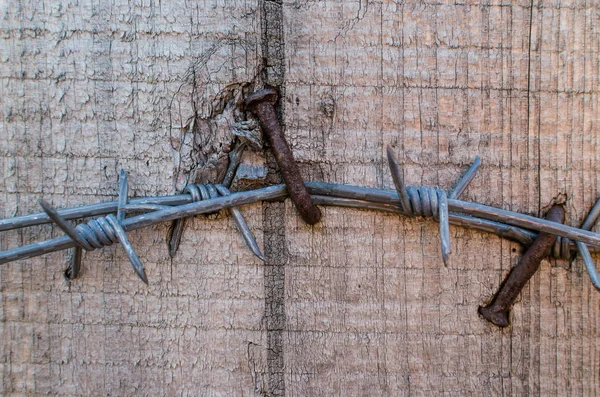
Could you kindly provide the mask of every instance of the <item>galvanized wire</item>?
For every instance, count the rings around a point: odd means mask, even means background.
[[[397,191],[321,182],[305,182],[315,204],[349,207],[390,212],[410,216],[429,216],[440,221],[442,255],[445,264],[450,251],[449,224],[485,231],[529,245],[540,231],[561,236],[553,252],[560,257],[565,257],[565,253],[580,252],[594,286],[600,289],[600,278],[589,253],[589,247],[596,251],[600,246],[600,234],[589,231],[600,214],[600,199],[580,229],[522,214],[457,199],[473,177],[480,161],[475,162],[449,195],[437,188],[404,186],[403,180],[399,177],[401,170],[390,151],[388,157]],[[263,201],[280,200],[288,196],[287,188],[282,184],[249,191],[232,193],[220,185],[214,192],[198,201],[201,191],[195,196],[193,188],[187,189],[188,194],[127,200],[126,176],[122,177],[119,200],[57,211],[44,204],[45,213],[41,213],[0,220],[0,231],[53,222],[58,224],[69,235],[0,252],[0,264],[74,247],[90,250],[116,241],[112,237],[106,242],[99,240],[98,229],[100,219],[106,219],[111,226],[111,232],[120,243],[126,241],[125,232],[169,221]],[[242,223],[234,210],[234,218],[253,252],[262,259],[262,255],[247,226]],[[74,228],[65,221],[101,215],[108,217],[89,221]],[[137,273],[142,277],[143,268],[135,265],[140,261],[131,256],[132,246],[127,243],[126,251]],[[125,213],[138,212],[136,216],[125,218]],[[218,196],[217,189],[222,196]]]

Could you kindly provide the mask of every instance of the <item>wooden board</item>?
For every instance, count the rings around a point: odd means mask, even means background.
[[[476,155],[482,156],[482,167],[463,198],[536,216],[559,193],[569,194],[566,223],[578,227],[599,195],[599,3],[578,1],[504,2],[334,1],[118,2],[62,2],[2,4],[0,167],[0,216],[7,217],[38,212],[37,199],[43,197],[59,208],[115,199],[119,168],[128,170],[132,197],[171,194],[193,177],[193,161],[217,159],[228,125],[241,116],[220,104],[266,84],[278,87],[283,95],[279,105],[287,138],[306,179],[391,189],[393,185],[384,154],[388,144],[397,154],[408,184],[451,188]],[[168,257],[165,224],[128,234],[151,280],[149,288],[139,281],[118,245],[85,254],[83,277],[68,284],[63,277],[68,251],[0,266],[0,393],[4,395],[459,395],[599,395],[599,294],[592,286],[581,262],[545,261],[512,308],[512,326],[502,331],[479,318],[476,307],[488,301],[522,253],[519,245],[488,234],[451,226],[452,254],[447,268],[441,260],[437,222],[373,212],[327,207],[318,226],[304,225],[289,201],[245,206],[243,211],[268,260],[264,265],[246,249],[231,219],[223,216],[190,220],[176,258]],[[0,250],[63,235],[57,227],[40,226],[0,234]],[[280,180],[272,156],[267,150],[251,160],[268,166],[266,184]]]

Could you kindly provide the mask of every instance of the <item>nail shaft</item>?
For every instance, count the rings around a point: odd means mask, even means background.
[[[513,268],[490,304],[484,307],[479,307],[479,313],[488,321],[500,327],[505,327],[509,325],[509,312],[512,305],[525,285],[538,269],[543,259],[549,254],[557,236],[541,232],[530,247],[526,251],[518,264]],[[552,222],[564,222],[564,210],[562,206],[558,205],[553,205],[546,215],[546,219]]]
[[[291,198],[300,215],[305,222],[312,225],[318,223],[321,217],[321,212],[314,204],[301,176],[300,171],[289,146],[282,131],[274,105],[277,99],[277,94],[275,90],[271,89],[264,89],[258,91],[247,97],[245,101],[247,109],[251,111],[259,120],[264,134],[271,147],[282,176],[287,187]]]

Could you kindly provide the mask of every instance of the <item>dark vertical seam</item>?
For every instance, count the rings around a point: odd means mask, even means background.
[[[529,31],[528,50],[528,61],[527,84],[527,132],[529,136],[531,124],[530,122],[531,110],[530,106],[531,98],[531,61],[532,45],[533,23],[533,16],[534,0],[531,0],[530,7]],[[538,136],[538,145],[537,149],[538,153],[538,189],[541,178],[541,168],[539,163],[539,159],[541,154],[541,149],[539,143],[539,133]],[[538,210],[542,208],[541,197],[541,193],[542,192],[538,191]],[[539,131],[539,124],[538,126],[538,133]],[[529,138],[528,140],[528,147],[529,145]],[[529,153],[529,146],[528,151]]]
[[[264,203],[263,210],[264,252],[266,259],[264,270],[265,308],[264,319],[266,328],[267,350],[267,396],[285,396],[285,386],[283,338],[286,325],[285,302],[285,265],[288,256],[286,244],[285,229],[285,203]],[[284,85],[285,67],[283,23],[283,11],[281,1],[264,0],[261,4],[261,44],[263,67],[262,73],[265,84],[278,89],[280,93],[280,99],[278,103],[278,115],[283,119],[285,99],[285,89]],[[267,182],[278,183],[280,179],[274,157],[268,150],[266,154],[267,170]],[[281,123],[285,131],[285,122]]]
[[[587,79],[584,77],[583,84],[583,92],[582,105],[583,109],[582,120],[582,127],[581,132],[582,136],[581,143],[581,149],[582,157],[585,150],[585,137],[586,113],[585,109],[586,93],[586,85]],[[586,68],[587,62],[585,62],[587,45],[587,21],[587,12],[586,12],[588,5],[586,0],[584,3],[584,16],[583,53],[584,58],[583,67],[583,77],[588,75]],[[579,312],[579,319],[583,325],[585,320],[584,313],[585,307],[583,306],[584,294],[585,293],[581,292],[581,301],[579,303],[581,309]],[[583,159],[581,167],[581,173],[582,179],[585,185],[585,159]],[[585,377],[581,377],[580,383],[582,393],[584,393],[585,383]],[[581,349],[583,353],[583,332],[577,337],[581,342]],[[581,368],[584,368],[584,363],[583,354],[580,354],[580,360]],[[583,189],[583,193],[581,199],[585,204],[585,189]],[[583,274],[577,281],[581,283],[585,278]],[[584,290],[582,283],[578,287],[580,291]],[[592,192],[596,191],[595,186],[592,186]],[[590,146],[594,146],[592,141],[590,138]],[[591,383],[593,384],[597,384],[594,379]],[[569,379],[576,379],[576,377],[574,376]],[[593,150],[593,153],[597,153],[597,150]],[[585,273],[583,269],[581,273]],[[593,89],[589,91],[593,92]]]
[[[528,61],[527,84],[527,109],[526,113],[527,119],[527,133],[529,137],[531,125],[530,119],[531,115],[531,69],[533,24],[533,16],[534,0],[531,0],[530,7],[529,29],[528,50]],[[539,142],[539,134],[538,136],[538,179],[538,210],[541,209],[541,190],[539,184],[541,180],[541,169],[539,160],[541,153]],[[537,373],[538,372],[537,392],[539,395],[539,369],[540,363],[538,363]],[[533,385],[528,385],[529,390],[531,390],[535,393],[532,389],[536,387],[536,381],[534,378]],[[527,138],[527,153],[529,153],[529,138]],[[531,361],[533,355],[529,351],[528,357]],[[540,329],[538,329],[536,333],[534,335],[539,333]],[[531,338],[531,333],[528,334]],[[531,339],[530,342],[529,346],[531,346]],[[538,323],[538,328],[539,328],[539,321]]]

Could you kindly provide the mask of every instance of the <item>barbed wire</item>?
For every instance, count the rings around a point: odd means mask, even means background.
[[[388,158],[397,191],[322,182],[305,182],[314,204],[356,208],[389,212],[412,217],[431,217],[440,223],[443,260],[451,253],[447,225],[449,224],[491,233],[529,246],[540,231],[558,236],[551,253],[556,258],[569,259],[577,251],[581,255],[594,286],[600,289],[600,278],[590,255],[590,249],[598,253],[600,245],[600,235],[590,231],[600,214],[600,199],[596,202],[580,229],[523,214],[457,199],[473,178],[481,161],[477,159],[448,195],[440,188],[405,186],[399,177],[400,169],[392,153],[388,150]],[[233,208],[237,214],[233,216],[248,245],[256,256],[265,260],[240,212],[234,207],[264,201],[280,200],[289,196],[285,185],[276,185],[258,189],[227,194],[226,188],[220,186],[221,194],[200,193],[208,187],[198,184],[185,190],[189,193],[179,195],[126,199],[126,189],[121,188],[128,183],[126,174],[122,171],[119,200],[59,210],[54,209],[50,204],[40,201],[44,212],[0,220],[0,231],[4,231],[54,222],[65,232],[65,236],[0,252],[0,264],[33,257],[65,249],[76,247],[89,251],[119,242],[125,247],[136,273],[141,274],[140,265],[129,242],[118,237],[126,232],[177,219]],[[74,227],[67,221],[94,216],[102,216]],[[127,219],[124,214],[139,213]]]
[[[122,245],[136,274],[148,285],[148,280],[143,266],[127,236],[127,232],[168,221],[176,221],[169,242],[169,253],[172,258],[176,254],[187,218],[227,209],[249,248],[261,260],[266,261],[251,230],[238,207],[246,204],[291,198],[302,219],[310,226],[320,221],[321,213],[317,205],[337,206],[389,212],[411,217],[428,217],[440,223],[441,259],[446,266],[451,253],[450,224],[495,234],[533,248],[524,255],[527,263],[517,265],[511,271],[510,280],[496,296],[492,304],[480,309],[480,314],[489,321],[501,327],[508,326],[508,311],[520,290],[539,266],[540,259],[549,254],[557,258],[569,260],[580,254],[594,288],[600,289],[600,277],[589,251],[600,252],[600,235],[590,231],[600,215],[600,197],[591,210],[580,228],[568,226],[562,223],[462,200],[460,196],[475,176],[481,162],[478,156],[450,193],[438,187],[405,186],[402,170],[391,148],[387,147],[387,159],[396,191],[322,182],[304,182],[282,130],[274,107],[278,94],[272,89],[262,89],[245,98],[246,106],[258,119],[273,152],[285,183],[253,190],[231,193],[228,188],[234,178],[245,142],[230,154],[230,164],[222,184],[189,184],[180,195],[128,199],[129,185],[126,172],[121,169],[118,200],[114,201],[58,210],[43,200],[38,201],[44,212],[0,220],[0,231],[4,231],[55,222],[64,232],[65,236],[0,252],[0,264],[16,261],[70,248],[75,248],[66,276],[71,280],[80,274],[82,250],[90,251],[117,243]],[[98,216],[74,227],[69,221]],[[551,220],[560,218],[555,213]]]

